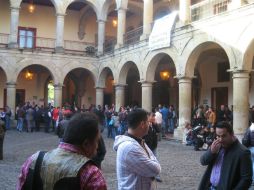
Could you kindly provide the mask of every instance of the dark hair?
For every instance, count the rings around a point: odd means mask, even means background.
[[[220,128],[221,129],[225,128],[229,133],[230,134],[232,134],[230,135],[234,134],[233,128],[230,123],[226,122],[227,121],[222,121],[218,123],[217,122],[216,128]]]
[[[71,118],[65,130],[63,138],[63,142],[64,142],[75,145],[82,145],[82,144],[85,140],[92,141],[95,139],[99,131],[98,122],[98,118],[95,114],[91,113],[75,113]]]
[[[128,115],[127,118],[128,124],[128,128],[135,129],[137,128],[139,124],[143,121],[147,121],[148,120],[147,113],[144,109],[139,108],[135,108],[137,109],[133,109]]]

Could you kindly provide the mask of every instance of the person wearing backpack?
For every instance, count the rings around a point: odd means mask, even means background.
[[[0,160],[3,160],[3,145],[6,128],[5,127],[5,122],[0,119]]]
[[[58,147],[44,154],[40,151],[34,154],[26,160],[22,167],[16,190],[26,190],[30,189],[35,190],[41,189],[58,190],[79,190],[77,189],[86,190],[107,190],[106,182],[101,171],[92,160],[93,156],[96,155],[100,134],[98,119],[96,115],[92,113],[76,113],[70,120],[63,137],[63,141],[58,146]]]

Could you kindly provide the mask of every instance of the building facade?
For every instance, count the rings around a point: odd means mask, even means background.
[[[221,104],[233,106],[233,122],[235,133],[239,135],[243,134],[248,126],[249,116],[249,107],[254,104],[253,70],[254,42],[254,0],[248,0],[146,0],[84,0],[80,1],[70,0],[0,0],[0,109],[7,105],[14,111],[17,104],[29,101],[38,104],[47,104],[50,100],[50,95],[49,85],[53,86],[54,97],[52,103],[56,106],[61,106],[66,103],[87,107],[91,104],[101,105],[114,103],[117,109],[122,105],[139,105],[149,111],[159,104],[173,105],[178,109],[179,127],[175,134],[176,138],[181,139],[184,122],[190,121],[192,109],[196,106],[202,104],[210,105],[217,109]],[[170,42],[167,46],[158,48],[151,47],[150,40],[158,19],[178,11],[171,31]]]

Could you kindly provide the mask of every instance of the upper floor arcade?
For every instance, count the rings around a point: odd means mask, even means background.
[[[173,28],[173,33],[187,34],[189,31],[185,26],[190,26],[196,31],[195,23],[205,20],[205,24],[210,21],[205,18],[223,18],[228,14],[233,13],[234,16],[245,7],[248,6],[253,7],[253,0],[175,0],[168,1],[164,0],[126,0],[122,1],[104,0],[91,0],[73,1],[64,0],[60,1],[54,0],[0,0],[0,42],[1,48],[16,48],[22,51],[40,51],[52,53],[59,53],[75,55],[84,55],[88,56],[103,55],[103,53],[112,53],[116,50],[148,39],[153,29],[154,21],[174,11],[178,11],[177,23],[175,28]]]

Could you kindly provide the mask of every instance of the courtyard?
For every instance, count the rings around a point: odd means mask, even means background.
[[[162,170],[161,176],[163,181],[162,183],[157,183],[158,190],[182,190],[184,189],[193,190],[197,189],[201,177],[206,167],[201,166],[199,162],[200,155],[204,152],[201,151],[195,152],[192,147],[186,146],[178,142],[165,140],[164,139],[158,143],[158,158],[161,164]],[[21,166],[28,156],[38,150],[49,150],[57,146],[59,139],[53,133],[35,132],[34,133],[18,132],[14,130],[9,130],[6,134],[4,144],[4,160],[0,161],[0,184],[1,190],[14,190],[16,186],[16,182],[20,171]],[[102,170],[107,182],[108,188],[110,190],[117,190],[116,167],[116,162],[115,164],[116,154],[112,149],[113,143],[113,139],[109,139],[104,136],[105,143],[107,148],[107,153],[102,165]]]

